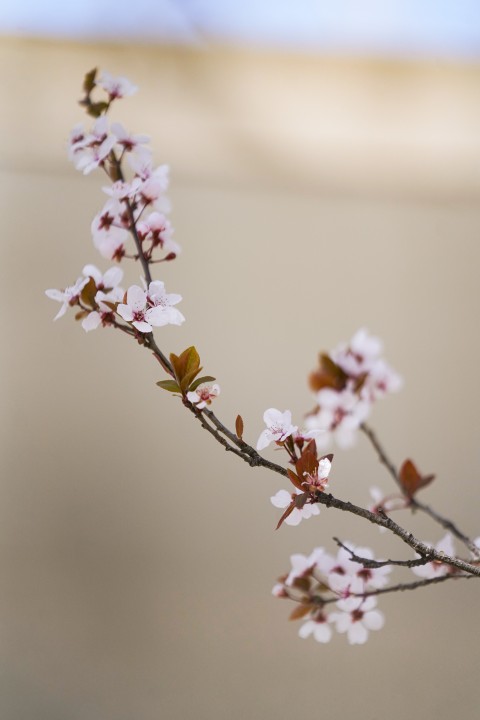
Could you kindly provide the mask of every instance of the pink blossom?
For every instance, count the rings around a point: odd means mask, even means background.
[[[380,630],[384,624],[384,615],[380,611],[376,610],[376,599],[372,596],[364,598],[349,597],[338,601],[336,605],[340,612],[334,612],[330,614],[330,621],[335,623],[337,632],[342,633],[347,633],[348,640],[350,644],[364,644],[368,638],[369,631]]]
[[[117,311],[123,319],[132,324],[139,332],[148,333],[152,331],[153,326],[157,327],[169,324],[179,325],[183,323],[186,318],[173,306],[182,300],[181,295],[165,293],[164,283],[160,281],[155,281],[149,284],[148,293],[138,286],[134,285],[127,290],[127,304],[120,303],[117,307]]]
[[[307,417],[306,424],[309,429],[317,429],[324,431],[317,437],[317,446],[324,448],[330,445],[334,440],[340,448],[349,448],[355,443],[357,432],[362,422],[368,417],[370,410],[370,404],[361,398],[351,389],[347,388],[342,391],[337,391],[330,388],[324,388],[317,393],[317,400],[319,407],[318,412],[314,415]]]
[[[298,634],[303,640],[312,635],[317,642],[324,643],[328,643],[331,639],[332,635],[332,631],[330,626],[331,616],[327,616],[323,611],[318,610],[312,619],[307,620],[299,629]]]
[[[299,524],[302,519],[308,519],[312,516],[321,514],[317,503],[306,503],[302,508],[295,507],[291,513],[287,517],[284,522],[288,525],[295,526]],[[272,504],[277,508],[286,509],[295,497],[294,496],[302,493],[296,488],[294,494],[290,493],[286,490],[279,490],[275,495],[270,498]]]
[[[137,224],[137,231],[140,238],[145,241],[151,242],[152,248],[159,247],[167,254],[171,253],[178,255],[181,250],[180,246],[172,239],[173,229],[167,218],[162,213],[154,212],[149,215],[147,219]]]
[[[142,147],[150,142],[150,138],[145,135],[135,135],[129,132],[119,123],[112,123],[111,128],[112,133],[115,135],[118,145],[122,147],[123,151],[136,154],[138,157],[148,159],[151,157],[151,150],[148,148]]]
[[[88,282],[88,278],[82,277],[76,280],[74,285],[63,290],[51,289],[46,290],[45,293],[49,298],[62,303],[61,307],[54,319],[56,320],[63,316],[66,312],[68,307],[78,304],[79,298],[82,290]]]
[[[96,82],[96,84],[104,89],[109,94],[110,100],[117,99],[133,95],[139,88],[132,83],[125,77],[115,77],[103,70]]]
[[[265,411],[263,418],[267,428],[261,434],[257,443],[257,450],[262,450],[270,445],[271,442],[282,443],[290,436],[297,431],[298,427],[291,424],[291,412],[287,410],[282,413],[273,407]]]
[[[220,388],[218,384],[214,384],[213,386],[206,386],[187,393],[187,398],[191,403],[196,405],[197,409],[202,409],[211,404],[212,400],[220,394]]]
[[[83,171],[86,175],[102,164],[113,148],[116,142],[115,136],[109,132],[108,125],[108,120],[104,115],[96,120],[91,133],[85,135],[79,126],[74,127],[74,134],[71,138],[71,142],[69,150],[69,157],[73,162],[77,170]]]
[[[291,555],[290,560],[292,568],[285,581],[285,585],[291,586],[297,578],[307,577],[317,565],[319,558],[325,553],[324,549],[320,547],[321,548],[315,548],[309,556],[306,556],[300,553]]]
[[[105,303],[118,303],[122,301],[124,296],[124,290],[119,285],[123,277],[123,270],[117,267],[112,267],[103,274],[95,265],[86,265],[83,270],[84,275],[93,279],[97,288],[95,299],[98,309],[90,312],[82,321],[82,327],[87,332],[96,329],[112,315],[112,309]]]
[[[335,559],[326,553],[318,560],[318,570],[326,576],[328,584],[332,591],[346,597],[352,594],[360,594],[369,589],[376,589],[384,587],[387,583],[391,569],[388,565],[377,568],[366,568],[361,564],[352,560],[351,555],[345,548],[340,548]],[[350,543],[344,544],[359,557],[369,560],[374,560],[374,553],[367,547],[356,547]]]

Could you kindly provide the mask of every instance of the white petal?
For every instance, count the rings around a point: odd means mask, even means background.
[[[327,622],[314,622],[314,626],[313,633],[316,641],[321,643],[325,643],[329,642],[332,636],[332,632],[331,628]]]
[[[129,305],[121,303],[117,306],[117,311],[120,316],[125,320],[130,323],[133,320],[134,316],[132,309]]]
[[[348,640],[350,644],[364,644],[368,638],[368,633],[367,629],[363,626],[361,622],[357,621],[357,622],[351,624],[348,630]]]
[[[134,327],[138,330],[143,333],[148,333],[152,332],[152,326],[146,322],[142,321],[133,321],[132,323]]]
[[[384,625],[385,619],[383,613],[377,610],[371,610],[373,611],[366,612],[362,620],[363,623],[368,630],[380,630]]]
[[[314,627],[316,624],[313,620],[309,620],[303,624],[299,629],[298,634],[301,638],[305,639],[311,634],[314,632]]]
[[[262,450],[269,446],[273,439],[270,430],[265,429],[261,434],[257,442],[256,450]]]
[[[95,266],[90,264],[83,267],[82,274],[86,277],[90,277],[94,280],[96,285],[99,285],[102,280],[102,274],[100,270]]]
[[[284,490],[279,490],[275,495],[270,498],[271,502],[275,507],[284,509],[290,504],[291,500],[291,495],[288,491]]]
[[[106,288],[114,288],[119,285],[122,280],[123,276],[123,270],[119,267],[114,266],[107,270],[103,277],[103,283]]]
[[[96,311],[91,311],[82,321],[82,326],[85,331],[88,332],[97,328],[101,323],[101,315]]]
[[[127,294],[127,302],[131,307],[134,312],[142,312],[146,305],[146,294],[138,285],[133,285],[128,289]]]

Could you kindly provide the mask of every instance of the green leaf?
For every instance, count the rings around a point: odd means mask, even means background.
[[[107,110],[109,106],[107,102],[101,101],[102,102],[89,103],[87,110],[87,114],[88,114],[95,118],[99,117]]]
[[[189,390],[192,391],[196,390],[202,383],[205,383],[215,381],[216,378],[215,378],[211,376],[203,376],[199,378],[198,378],[190,385]]]
[[[84,78],[83,85],[83,89],[86,94],[90,94],[96,84],[96,80],[97,68],[94,68],[86,74]]]
[[[178,385],[174,380],[165,380],[163,381],[159,381],[155,384],[163,389],[173,393],[181,393],[180,387]]]

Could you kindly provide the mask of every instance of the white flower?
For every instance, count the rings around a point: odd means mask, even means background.
[[[316,566],[320,557],[324,554],[324,548],[315,548],[309,556],[306,556],[300,553],[291,555],[290,558],[292,568],[285,581],[285,585],[291,586],[296,578],[307,577]]]
[[[344,372],[351,377],[358,377],[363,374],[370,372],[372,365],[377,359],[382,351],[383,347],[382,342],[377,338],[369,335],[365,328],[361,328],[355,334],[348,344],[342,344],[332,351],[331,356],[334,362],[341,367]]]
[[[96,84],[103,88],[109,95],[111,100],[133,95],[138,89],[131,81],[124,77],[114,77],[109,73],[104,70],[96,81]]]
[[[110,290],[117,287],[123,279],[123,270],[117,266],[113,266],[103,274],[101,272],[96,266],[89,264],[84,267],[82,273],[87,278],[92,277],[98,290]]]
[[[279,443],[284,441],[288,437],[297,431],[298,427],[291,424],[291,413],[288,409],[283,413],[273,407],[265,411],[263,418],[267,428],[261,434],[257,443],[257,450],[262,450],[270,445],[273,441]]]
[[[187,398],[192,404],[196,404],[197,409],[202,409],[211,404],[212,400],[220,394],[220,388],[218,384],[214,384],[213,386],[206,386],[187,393]]]
[[[334,612],[330,614],[330,621],[335,623],[337,632],[342,633],[347,633],[348,640],[350,644],[364,644],[368,638],[368,632],[381,629],[384,624],[384,615],[380,611],[376,610],[376,599],[372,596],[365,598],[350,597],[337,601],[336,606],[341,612]]]
[[[132,152],[141,158],[148,159],[151,155],[151,150],[142,146],[150,142],[150,138],[145,135],[135,135],[129,132],[119,123],[112,123],[111,130],[115,136],[118,144],[122,147],[125,152]]]
[[[173,253],[177,256],[181,250],[180,246],[172,239],[173,231],[171,224],[163,214],[158,212],[154,212],[149,215],[147,219],[137,224],[137,230],[138,234],[141,239],[152,243],[152,249],[159,246],[168,254]]]
[[[87,332],[98,328],[102,322],[106,321],[112,314],[112,309],[105,303],[119,303],[124,298],[124,289],[117,286],[107,293],[100,290],[95,294],[95,301],[98,306],[98,310],[91,311],[82,321],[82,327]]]
[[[327,447],[333,440],[342,448],[351,447],[355,442],[358,429],[363,421],[368,417],[370,410],[370,404],[365,400],[361,399],[349,388],[339,391],[328,388],[324,388],[317,393],[317,401],[320,409],[316,414],[307,418],[306,423],[309,429],[320,429],[325,431],[317,437],[317,447]]]
[[[426,564],[412,568],[413,573],[418,576],[426,579],[430,579],[446,575],[455,571],[453,567],[439,561],[435,560]],[[454,557],[455,557],[455,550],[451,534],[447,532],[445,536],[436,544],[434,549],[438,552]]]
[[[399,390],[402,384],[402,380],[398,374],[394,372],[380,356],[383,349],[383,345],[380,339],[368,334],[367,329],[361,328],[355,334],[348,345],[342,344],[331,353],[331,359],[352,379],[363,379],[361,394],[369,403],[387,393]]]
[[[73,286],[67,287],[65,290],[49,289],[44,292],[49,298],[62,303],[61,307],[54,319],[57,320],[65,314],[68,307],[77,304],[80,295],[83,288],[88,282],[88,278],[82,277],[77,280]]]
[[[288,525],[295,526],[299,524],[302,519],[308,519],[313,516],[320,514],[320,510],[317,504],[306,503],[301,509],[296,507],[293,510],[284,521]],[[278,508],[285,509],[289,506],[296,494],[302,494],[299,490],[295,488],[295,493],[291,494],[286,490],[279,490],[275,495],[270,498],[272,504]]]
[[[304,639],[312,635],[317,642],[324,643],[329,642],[332,636],[332,631],[329,624],[331,616],[328,616],[319,610],[316,614],[314,619],[307,620],[299,629],[298,633],[300,637]]]
[[[134,285],[127,290],[127,304],[120,303],[117,307],[117,311],[123,319],[131,323],[139,332],[148,333],[152,331],[152,326],[158,327],[170,324],[179,325],[184,322],[185,318],[177,309],[172,307],[181,300],[181,296],[176,294],[166,294],[163,282],[156,281],[149,284],[148,293],[138,286]]]
[[[106,116],[102,116],[96,120],[91,133],[84,135],[79,126],[74,127],[74,135],[71,139],[71,144],[69,150],[69,157],[73,162],[77,170],[81,170],[84,174],[88,174],[102,163],[112,150],[116,142],[116,137],[108,131],[108,121]],[[74,143],[75,136],[77,138]]]
[[[352,593],[364,593],[367,589],[384,587],[387,583],[391,568],[387,566],[376,568],[366,568],[361,564],[352,560],[349,552],[344,548],[339,548],[336,558],[326,553],[318,559],[318,570],[326,577],[327,583],[332,591],[344,597]],[[350,543],[345,544],[359,557],[367,559],[374,559],[374,553],[368,548],[356,547]]]

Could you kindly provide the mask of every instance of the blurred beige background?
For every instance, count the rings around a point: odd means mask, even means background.
[[[67,162],[64,151],[70,127],[84,119],[76,103],[83,74],[94,65],[130,77],[141,92],[119,105],[116,117],[134,131],[151,134],[156,160],[172,166],[173,222],[183,255],[157,273],[171,291],[182,293],[185,325],[158,331],[157,340],[168,353],[196,343],[207,371],[223,386],[215,410],[230,425],[240,411],[249,441],[256,443],[266,407],[291,408],[298,423],[313,404],[305,381],[319,350],[331,348],[364,325],[384,339],[387,359],[405,378],[405,391],[378,404],[371,419],[396,462],[412,456],[423,471],[439,475],[423,496],[474,536],[479,536],[479,383],[480,67],[467,64],[336,59],[219,49],[196,51],[134,46],[78,45],[1,39],[2,98],[0,134],[3,242],[2,469],[1,720],[231,720],[326,716],[332,719],[478,719],[478,582],[457,583],[382,599],[387,626],[363,647],[350,647],[340,635],[327,647],[297,638],[298,625],[287,621],[290,607],[269,595],[276,577],[289,569],[289,555],[323,545],[333,552],[332,535],[372,545],[378,554],[410,557],[407,549],[359,521],[324,509],[319,518],[273,532],[278,514],[268,499],[282,485],[276,477],[225,454],[171,396],[156,389],[160,369],[142,349],[108,330],[85,334],[72,315],[52,324],[57,308],[42,292],[73,283],[87,261],[108,267],[93,250],[89,222],[104,202],[100,176],[81,177]],[[391,483],[362,438],[354,450],[336,453],[331,489],[339,497],[366,505],[372,483],[388,491]],[[404,524],[422,538],[436,543],[444,533],[423,518],[404,516]],[[138,281],[138,269],[130,267],[127,282]]]

